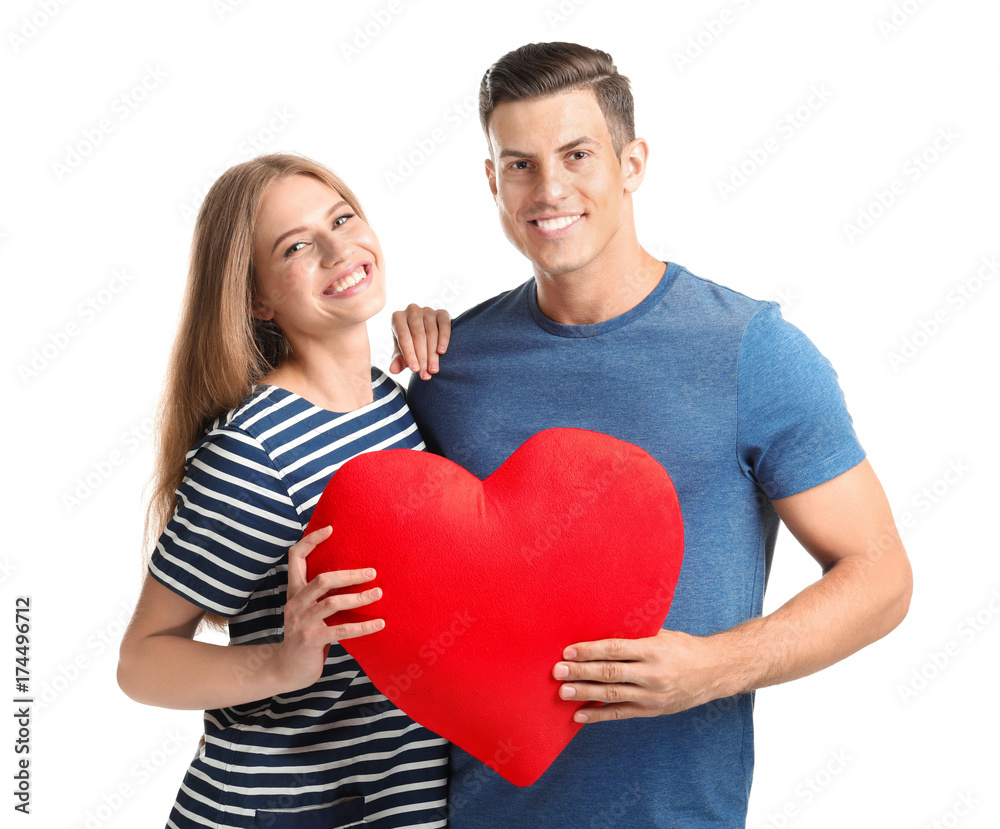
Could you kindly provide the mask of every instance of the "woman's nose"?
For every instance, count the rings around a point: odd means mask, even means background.
[[[353,245],[347,236],[333,232],[326,232],[318,242],[321,253],[321,266],[331,268],[347,260],[353,251]]]

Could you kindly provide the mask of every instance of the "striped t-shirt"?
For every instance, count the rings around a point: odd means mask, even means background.
[[[259,384],[240,406],[220,417],[187,455],[186,476],[177,492],[177,510],[158,541],[148,569],[154,578],[198,606],[228,618],[231,646],[281,642],[287,579],[287,549],[301,537],[325,485],[339,466],[360,453],[391,448],[425,449],[398,384],[380,370],[372,368],[373,402],[351,413],[333,413],[279,387]],[[311,687],[255,702],[204,712],[205,741],[188,768],[166,826],[171,827],[250,827],[322,829],[360,825],[380,828],[446,826],[447,743],[408,718],[377,691],[358,664],[339,644],[331,645],[321,678]]]

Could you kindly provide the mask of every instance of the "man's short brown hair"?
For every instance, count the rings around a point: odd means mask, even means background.
[[[479,111],[481,124],[487,135],[489,122],[496,105],[505,101],[522,101],[580,89],[589,89],[594,93],[605,118],[616,153],[620,156],[624,146],[635,138],[633,99],[628,78],[618,72],[610,55],[602,51],[572,43],[553,42],[527,44],[504,55],[486,71],[481,82],[479,96]]]

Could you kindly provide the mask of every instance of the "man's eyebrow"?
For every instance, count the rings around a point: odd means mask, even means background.
[[[561,146],[556,149],[556,153],[562,153],[570,151],[582,145],[599,145],[598,141],[588,136],[583,136]],[[516,149],[505,149],[499,155],[500,158],[512,157],[527,158],[533,158],[534,154],[529,152]]]
[[[307,230],[307,227],[297,227],[287,231],[279,236],[272,247],[271,254],[273,254],[283,240],[290,236]],[[349,206],[346,200],[342,200],[330,207],[325,215],[328,217],[339,209],[344,206]]]

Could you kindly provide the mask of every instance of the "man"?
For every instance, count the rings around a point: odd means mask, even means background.
[[[570,643],[553,672],[565,699],[602,701],[575,715],[585,726],[537,783],[520,790],[454,746],[450,795],[452,829],[475,827],[744,827],[753,766],[753,691],[825,668],[888,633],[906,616],[911,589],[911,570],[881,487],[858,442],[833,369],[803,334],[782,319],[776,303],[759,302],[650,256],[637,241],[631,201],[645,174],[648,145],[634,134],[630,86],[605,53],[570,43],[527,45],[504,56],[483,76],[479,113],[490,146],[486,173],[506,237],[533,263],[533,279],[458,316],[446,357],[415,352],[406,323],[420,334],[425,320],[413,307],[393,317],[406,362],[428,368],[410,382],[408,402],[429,447],[485,478],[531,435],[549,427],[578,427],[605,433],[643,447],[667,469],[675,484],[684,520],[685,556],[665,629],[649,639]],[[760,614],[779,518],[823,568],[823,576],[767,617]]]

